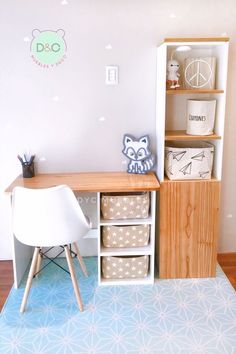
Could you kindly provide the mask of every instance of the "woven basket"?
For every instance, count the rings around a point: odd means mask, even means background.
[[[126,194],[128,193],[122,194],[103,194],[101,198],[101,209],[103,218],[108,219],[132,219],[147,218],[149,214],[149,207],[150,203],[149,192],[144,192],[137,194]]]
[[[148,275],[149,261],[149,256],[145,255],[146,256],[123,257],[102,257],[102,273],[104,278],[109,279],[117,279],[140,278],[144,278]]]
[[[149,239],[150,229],[150,225],[146,224],[142,225],[119,226],[110,225],[112,226],[103,226],[102,231],[102,237],[103,245],[106,247],[122,248],[123,247],[139,247],[148,245]]]

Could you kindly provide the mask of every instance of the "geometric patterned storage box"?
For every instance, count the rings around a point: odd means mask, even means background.
[[[149,239],[149,233],[150,225],[145,224],[143,225],[133,225],[117,226],[113,225],[109,226],[102,226],[102,239],[104,247],[112,247],[116,248],[129,247],[139,247],[148,245]]]
[[[122,194],[103,194],[101,198],[101,209],[103,218],[108,219],[128,219],[133,218],[131,219],[147,218],[149,214],[149,203],[150,205],[149,196],[149,192],[140,192],[142,193],[130,194],[126,193]]]
[[[146,277],[148,273],[149,261],[149,256],[145,255],[145,256],[122,257],[102,257],[102,273],[104,278],[109,279],[115,279],[136,278],[142,278]]]
[[[165,172],[170,180],[193,179],[210,179],[213,165],[214,145],[206,142],[176,142],[165,147]]]

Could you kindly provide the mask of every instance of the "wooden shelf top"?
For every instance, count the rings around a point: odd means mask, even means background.
[[[174,140],[183,141],[205,140],[217,140],[221,139],[221,136],[214,134],[204,136],[196,135],[192,135],[186,134],[186,131],[184,130],[167,130],[165,133],[165,140],[168,141]]]
[[[204,182],[211,183],[216,183],[216,182],[220,183],[220,180],[216,179],[218,178],[212,177],[210,178],[212,179],[186,179],[170,180],[165,174],[164,179],[164,181],[160,183],[171,183],[175,182],[180,183],[187,183],[185,182],[194,183],[206,183]]]
[[[30,178],[23,178],[22,175],[18,176],[5,191],[7,193],[11,193],[15,186],[21,186],[27,188],[48,188],[54,186],[63,184],[67,185],[75,192],[120,192],[143,191],[160,190],[160,185],[153,171],[143,175],[139,174],[131,174],[124,172],[83,172],[81,173],[56,173],[38,174],[34,177]]]
[[[166,92],[167,95],[184,94],[219,94],[224,93],[224,90],[216,89],[170,89],[166,90]]]
[[[227,42],[229,41],[229,37],[207,37],[209,38],[200,37],[182,38],[178,37],[180,38],[165,38],[164,41],[165,43],[174,42]]]

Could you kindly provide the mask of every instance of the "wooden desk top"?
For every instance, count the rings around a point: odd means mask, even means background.
[[[7,193],[11,193],[15,186],[20,186],[28,188],[48,188],[54,186],[63,184],[67,185],[75,192],[123,192],[160,190],[160,185],[154,172],[150,172],[144,175],[138,174],[131,174],[124,172],[83,172],[81,173],[54,173],[38,174],[34,177],[30,178],[23,178],[22,175],[18,176],[5,191]]]

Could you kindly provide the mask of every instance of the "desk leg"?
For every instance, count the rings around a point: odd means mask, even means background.
[[[13,236],[13,261],[14,281],[14,288],[18,288],[25,272],[31,260],[33,253],[33,247],[25,245],[21,243],[16,239],[14,235]]]

